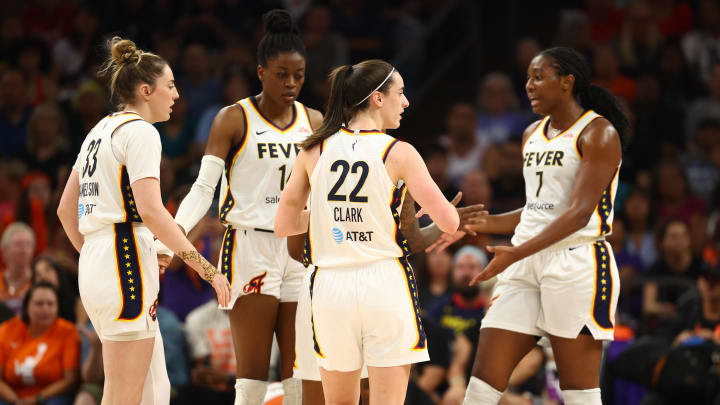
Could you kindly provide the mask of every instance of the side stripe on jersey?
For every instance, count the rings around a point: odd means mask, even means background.
[[[611,305],[613,294],[613,281],[611,271],[610,257],[606,242],[602,241],[595,241],[593,245],[595,264],[596,268],[593,307],[593,318],[595,323],[602,329],[607,330],[611,330],[614,326],[612,322]]]
[[[126,166],[122,165],[120,167],[120,190],[123,201],[123,208],[125,217],[124,222],[143,222],[141,217],[138,212],[132,189],[130,184],[129,177]]]
[[[226,194],[225,195],[222,203],[219,208],[219,218],[222,223],[227,223],[226,218],[231,209],[234,207],[235,202],[231,190],[231,183],[232,169],[238,157],[247,143],[249,129],[249,125],[247,115],[243,106],[238,102],[237,104],[241,110],[245,120],[245,130],[241,142],[232,147],[225,162],[225,173],[227,184]]]
[[[397,259],[404,274],[411,304],[414,315],[417,335],[418,337],[411,350],[418,351],[426,349],[426,337],[420,317],[419,306],[418,292],[413,270],[406,258],[410,253],[407,241],[402,234],[400,227],[400,217],[398,210],[402,204],[404,194],[407,187],[403,184],[400,188],[394,186],[390,203],[390,207],[395,223],[395,241],[403,253],[403,255]]]
[[[402,204],[404,194],[406,190],[406,186],[404,183],[400,188],[394,187],[391,195],[390,208],[395,223],[394,236],[395,242],[402,251],[404,256],[408,256],[410,253],[409,246],[400,229],[400,216],[398,210]]]
[[[312,301],[314,284],[315,278],[319,269],[316,267],[313,271],[311,275],[310,282],[310,294],[311,316],[311,324],[313,335],[313,344],[315,353],[322,358],[326,358],[322,351],[319,345],[315,328],[314,321],[314,316],[312,313]]]
[[[391,149],[395,146],[398,141],[399,140],[395,139],[389,143],[384,152],[382,156],[382,160],[384,164],[385,162]]]
[[[308,228],[308,232],[306,235],[305,242],[303,250],[302,264],[307,268],[308,267],[312,264],[312,245],[310,235],[310,231]],[[309,224],[308,227],[310,227]]]
[[[609,216],[613,208],[613,203],[614,199],[612,195],[612,186],[620,168],[616,168],[610,182],[604,191],[596,208],[596,212],[599,217],[599,232],[598,236],[609,234],[612,230],[612,226],[608,222]]]
[[[231,285],[233,284],[234,268],[234,261],[235,239],[237,230],[230,227],[227,227],[224,233],[222,241],[221,260],[221,272],[229,281]]]
[[[413,270],[406,257],[399,257],[397,260],[401,267],[405,276],[409,296],[414,314],[416,327],[417,339],[415,343],[410,350],[415,351],[420,351],[426,349],[427,343],[426,335],[422,326],[420,315],[419,302],[417,284],[416,284]]]
[[[122,297],[122,309],[115,320],[130,321],[136,320],[142,313],[143,307],[143,296],[142,267],[138,250],[137,243],[134,232],[134,224],[130,223],[114,223],[116,265],[118,276],[119,285]]]

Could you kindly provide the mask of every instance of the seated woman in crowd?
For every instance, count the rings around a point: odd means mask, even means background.
[[[77,324],[84,324],[88,319],[81,302],[79,298],[79,294],[77,290],[77,281],[76,277],[70,277],[64,269],[51,256],[42,254],[33,260],[31,265],[32,275],[32,283],[37,283],[43,281],[52,284],[58,292],[58,317]]]
[[[0,327],[0,405],[19,404],[68,405],[72,403],[74,390],[78,381],[78,369],[80,340],[77,330],[73,324],[58,317],[58,294],[54,286],[46,282],[39,282],[30,287],[23,301],[22,315],[9,320]]]

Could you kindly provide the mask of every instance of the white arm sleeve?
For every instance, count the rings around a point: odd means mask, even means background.
[[[176,223],[180,225],[187,233],[205,216],[212,203],[215,189],[223,173],[225,163],[221,158],[211,155],[205,155],[202,159],[198,176],[190,191],[180,204],[175,219]]]

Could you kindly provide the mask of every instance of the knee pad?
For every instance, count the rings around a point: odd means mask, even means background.
[[[282,379],[283,395],[283,400],[282,405],[302,405],[302,391],[301,380],[293,378],[288,378],[283,380]]]
[[[473,376],[470,380],[463,403],[463,405],[496,405],[502,396],[502,393],[478,378]]]
[[[582,390],[562,390],[562,394],[565,405],[602,405],[601,396],[601,392],[600,388],[592,388],[594,389]]]
[[[267,388],[268,383],[265,381],[246,379],[236,379],[235,389],[236,393],[235,398],[234,405],[262,405],[263,403]]]

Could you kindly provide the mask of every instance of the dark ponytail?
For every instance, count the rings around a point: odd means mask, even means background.
[[[257,59],[259,64],[266,67],[268,60],[273,58],[284,52],[291,53],[297,52],[306,59],[306,51],[297,26],[290,15],[286,10],[278,9],[274,9],[264,14],[262,18],[265,33],[258,45],[257,52]]]
[[[329,74],[330,86],[330,92],[323,121],[320,127],[314,131],[312,135],[305,139],[301,145],[303,149],[309,150],[340,130],[341,126],[348,123],[358,111],[364,110],[369,104],[369,95],[375,91],[386,92],[394,82],[390,76],[394,68],[388,63],[381,60],[367,60],[352,66],[344,65],[336,68]]]
[[[604,117],[612,124],[619,134],[621,145],[625,141],[629,127],[629,122],[615,96],[604,88],[591,84],[592,76],[590,66],[582,55],[573,49],[565,47],[555,47],[541,51],[542,55],[551,59],[553,66],[557,71],[559,75],[573,75],[575,79],[573,94],[583,108],[593,110]]]

